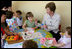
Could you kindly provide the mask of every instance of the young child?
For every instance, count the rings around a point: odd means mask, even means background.
[[[36,42],[31,40],[28,40],[24,41],[24,42],[22,47],[25,48],[38,48],[38,46]]]
[[[13,32],[10,32],[8,27],[7,22],[5,26],[6,17],[6,12],[2,10],[0,11],[1,21],[1,30],[2,34],[6,34],[5,33],[8,35],[13,35]]]
[[[17,22],[20,29],[22,29],[22,25],[23,19],[21,15],[23,13],[19,10],[16,11],[17,17]]]
[[[1,48],[4,48],[5,40],[5,39],[7,35],[12,35],[13,33],[12,31],[11,33],[7,27],[7,25],[5,25],[6,16],[6,12],[2,10],[0,10],[1,23]]]
[[[34,28],[35,26],[36,25],[34,20],[33,19],[34,16],[33,16],[32,12],[28,12],[26,15],[26,19],[27,19],[24,24],[23,26],[23,30],[24,28],[26,31],[26,27],[29,27]]]
[[[58,40],[58,44],[53,45],[59,48],[71,48],[71,27],[67,27],[66,30],[65,35],[61,37],[59,41]]]
[[[6,22],[8,25],[9,30],[15,34],[17,34],[16,31],[19,30],[18,26],[15,15],[13,18],[13,12],[9,11],[6,12],[6,18],[7,16]]]

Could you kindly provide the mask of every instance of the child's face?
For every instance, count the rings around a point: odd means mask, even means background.
[[[3,14],[1,17],[1,23],[4,23],[6,19],[6,15]]]
[[[21,16],[20,13],[16,13],[18,17]]]
[[[33,20],[33,17],[28,17],[28,20],[31,21]]]
[[[66,30],[65,35],[67,37],[69,37],[68,32]]]

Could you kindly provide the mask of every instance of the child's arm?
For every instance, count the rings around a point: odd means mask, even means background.
[[[35,25],[38,25],[38,21],[39,20],[35,19]]]
[[[3,30],[7,33],[5,34],[12,35],[13,35],[13,33],[6,29]]]
[[[60,44],[56,44],[53,46],[60,47],[61,47],[65,45],[64,43],[58,43]]]
[[[2,36],[0,37],[3,39],[4,39],[8,36],[5,34]]]
[[[21,27],[24,29],[26,28],[26,23],[23,23],[25,24]]]
[[[25,30],[23,31],[27,31],[26,27],[26,23],[24,23],[25,24],[21,27]]]
[[[9,26],[8,26],[3,30],[8,34],[13,35],[13,34],[14,33],[9,31]]]

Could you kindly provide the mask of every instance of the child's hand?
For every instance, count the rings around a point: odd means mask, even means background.
[[[39,20],[35,19],[35,23],[37,26],[37,21]]]
[[[37,19],[34,20],[37,22]]]
[[[31,29],[33,29],[33,30],[37,29],[37,27]]]
[[[14,33],[12,34],[17,35],[19,33]]]
[[[5,39],[7,36],[5,33],[2,37],[2,39]]]
[[[51,44],[51,46],[54,46],[54,44]]]
[[[25,29],[24,28],[24,32],[27,32],[29,30]]]
[[[35,28],[31,28],[34,30],[35,30]]]
[[[60,35],[63,36],[65,34],[61,32]]]
[[[53,42],[52,44],[50,44],[48,45],[54,46]]]

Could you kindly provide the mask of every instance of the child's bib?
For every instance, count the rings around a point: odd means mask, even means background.
[[[6,23],[7,23],[11,32],[16,32],[19,28],[17,23],[16,18],[11,18],[13,19],[6,19]]]

